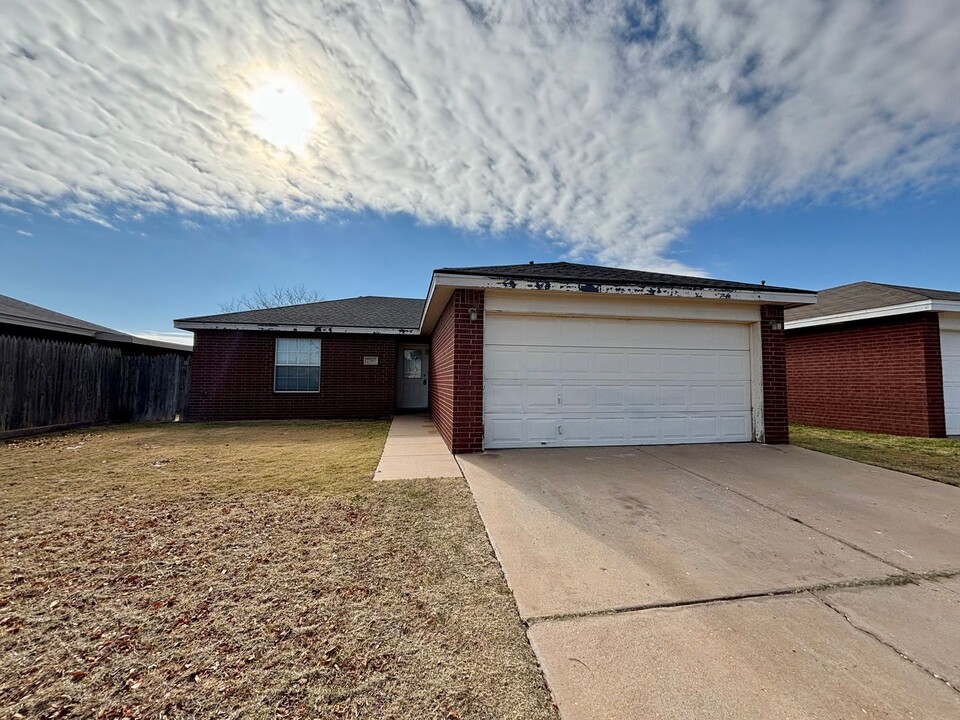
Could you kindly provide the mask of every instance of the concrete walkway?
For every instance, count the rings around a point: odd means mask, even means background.
[[[430,418],[422,415],[403,415],[395,417],[391,425],[381,458],[373,479],[382,481],[448,477],[463,477],[460,468]]]

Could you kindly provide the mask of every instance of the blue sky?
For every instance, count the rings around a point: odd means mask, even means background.
[[[172,216],[153,216],[108,230],[93,222],[57,219],[41,212],[0,215],[0,292],[110,326],[134,332],[170,332],[175,317],[218,312],[219,303],[256,289],[302,284],[331,298],[370,294],[423,297],[432,268],[565,259],[563,246],[521,231],[495,234],[424,225],[408,216],[347,215],[322,221],[205,220],[195,226]],[[863,279],[946,289],[960,289],[960,191],[924,196],[907,196],[869,207],[791,205],[773,210],[731,212],[697,223],[675,248],[678,259],[712,276],[816,289]]]
[[[807,0],[603,0],[497,0],[358,3],[286,0],[195,0],[190,3],[117,3],[112,0],[6,0],[0,44],[0,292],[132,332],[165,332],[176,316],[215,312],[220,301],[261,288],[302,284],[333,298],[365,293],[421,295],[434,266],[576,259],[619,266],[814,287],[861,279],[955,288],[960,166],[960,19],[955,0],[811,3]]]

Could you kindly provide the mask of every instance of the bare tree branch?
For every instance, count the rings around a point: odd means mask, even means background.
[[[234,297],[226,302],[222,302],[218,305],[223,313],[263,309],[317,302],[323,301],[324,297],[319,291],[309,290],[302,284],[300,285],[284,288],[276,286],[271,290],[266,291],[259,287],[250,295],[246,294]]]

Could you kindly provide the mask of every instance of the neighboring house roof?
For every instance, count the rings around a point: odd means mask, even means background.
[[[174,326],[184,329],[259,329],[286,328],[303,331],[342,330],[359,329],[371,331],[415,332],[419,327],[424,301],[420,299],[368,296],[343,299],[257,310],[227,313],[178,319]]]
[[[7,296],[0,295],[0,325],[7,325],[30,328],[47,332],[78,336],[93,341],[142,345],[187,352],[191,349],[185,345],[144,339],[100,325],[57,312]]]
[[[915,312],[938,311],[960,311],[960,292],[928,289],[863,281],[819,291],[817,304],[792,308],[784,311],[787,329],[860,320]]]
[[[480,275],[505,278],[547,282],[564,282],[588,284],[670,287],[693,289],[718,289],[775,292],[805,293],[809,291],[750,283],[695,277],[565,262],[531,263],[526,264],[449,268],[437,269],[436,273],[463,275]]]

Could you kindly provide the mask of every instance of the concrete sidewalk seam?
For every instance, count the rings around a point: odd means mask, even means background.
[[[902,573],[911,574],[910,570],[875,554],[851,542],[815,527],[792,515],[767,504],[748,494],[737,490],[711,478],[684,467],[670,460],[663,458],[644,448],[637,448],[642,452],[660,461],[668,464],[682,471],[732,493],[761,507],[813,531],[842,544],[875,560],[891,567]]]
[[[882,645],[894,651],[902,658],[932,678],[941,682],[960,695],[960,688],[955,687],[946,679],[942,677],[875,633],[855,623],[848,614],[833,605],[818,593],[826,589],[808,593],[827,607],[839,615],[854,629],[868,636]]]
[[[753,599],[784,597],[835,590],[916,584],[921,580],[929,581],[952,578],[960,575],[960,569],[944,571],[935,571],[924,573],[914,573],[908,572],[876,578],[801,586],[764,591],[717,596],[708,598],[643,604],[575,613],[565,613],[527,618],[524,624],[529,627],[535,624],[611,616],[654,610],[717,604]]]

